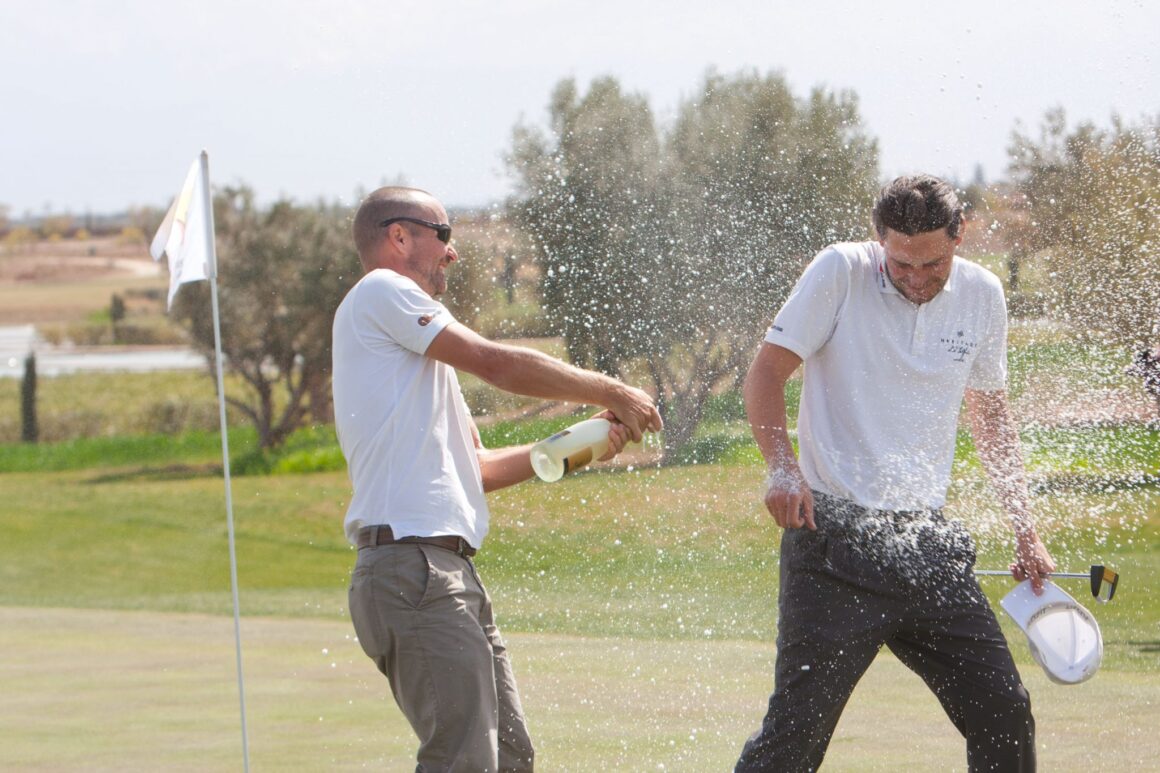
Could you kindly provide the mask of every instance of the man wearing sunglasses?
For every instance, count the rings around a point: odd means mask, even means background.
[[[419,737],[418,770],[520,771],[533,769],[533,751],[505,647],[492,616],[491,602],[471,560],[489,530],[485,493],[529,479],[533,475],[527,446],[485,450],[460,391],[455,372],[462,369],[503,390],[529,396],[603,406],[612,423],[606,460],[662,423],[653,401],[645,392],[600,374],[578,369],[534,350],[491,342],[456,321],[436,298],[447,289],[446,271],[457,258],[445,209],[430,193],[393,186],[374,191],[361,203],[353,224],[354,240],[365,275],[339,306],[333,326],[333,378],[336,427],[354,490],[345,520],[346,537],[359,548],[348,600],[359,643],[389,680],[395,700]]]
[[[970,771],[1031,771],[1035,768],[1034,726],[1029,699],[994,615],[973,574],[974,548],[962,524],[943,518],[961,404],[965,401],[978,454],[1015,529],[1015,577],[1030,580],[1037,594],[1054,566],[1032,523],[1017,436],[1005,402],[1007,312],[999,280],[983,268],[954,256],[963,236],[963,209],[951,187],[935,177],[902,177],[883,188],[873,211],[878,241],[831,245],[814,259],[775,318],[747,375],[744,392],[749,422],[769,470],[765,505],[782,531],[775,687],[762,727],[744,746],[736,771],[817,771],[848,696],[883,645],[925,680],[966,742]],[[796,454],[786,429],[785,382],[805,362]]]

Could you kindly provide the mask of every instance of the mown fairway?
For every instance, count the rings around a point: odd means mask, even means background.
[[[44,381],[41,416],[62,430],[91,426],[93,438],[38,446],[0,445],[0,770],[238,770],[241,762],[223,491],[218,440],[212,433],[180,431],[216,422],[211,383],[198,373],[76,377]],[[716,463],[591,471],[554,484],[530,483],[492,495],[492,533],[477,559],[511,648],[543,771],[727,771],[762,716],[772,681],[778,535],[759,504],[762,470],[734,399],[725,395],[713,404],[696,452]],[[999,614],[1033,695],[1039,729],[1040,770],[1153,770],[1160,755],[1160,474],[1160,429],[1122,418],[1121,397],[1137,386],[1106,353],[1030,327],[1018,330],[1012,355],[1012,399],[1026,418],[1023,445],[1036,485],[1035,510],[1045,540],[1062,569],[1106,563],[1121,571],[1122,585],[1112,604],[1096,605],[1080,582],[1066,585],[1099,619],[1105,642],[1104,665],[1095,679],[1076,687],[1054,686],[1030,660],[1024,638]],[[340,533],[349,484],[343,472],[247,476],[233,479],[252,757],[255,770],[412,769],[414,743],[381,678],[353,640],[345,593],[354,553]],[[827,771],[964,770],[962,741],[919,680],[887,654],[879,659],[855,693],[830,749]],[[1012,543],[963,433],[949,510],[975,533],[982,567],[1005,567]],[[341,464],[330,427],[304,433],[267,466],[252,464],[253,431],[236,425],[230,446],[247,469],[334,469]],[[486,444],[525,443],[573,420],[558,416],[484,425]],[[1064,408],[1073,416],[1121,416],[1097,425],[1057,426]],[[17,416],[18,385],[8,381],[0,391],[4,416]],[[1012,583],[992,577],[983,586],[996,603]],[[165,434],[108,437],[171,425]]]
[[[771,684],[776,587],[776,534],[758,508],[759,468],[749,463],[587,473],[557,484],[529,484],[493,495],[493,532],[478,561],[508,635],[544,770],[726,770],[760,718]],[[237,769],[240,760],[222,484],[195,465],[189,473],[162,458],[153,464],[2,476],[4,539],[0,547],[0,643],[5,653],[0,709],[0,769]],[[355,645],[345,611],[345,588],[353,553],[339,533],[348,484],[342,473],[238,478],[234,483],[252,757],[256,769],[326,770],[372,766],[406,771],[414,744],[378,673]],[[1007,627],[1036,703],[1043,770],[1147,769],[1160,752],[1154,729],[1160,719],[1160,616],[1157,497],[1147,485],[1094,495],[1062,490],[1036,498],[1056,558],[1071,568],[1104,559],[1125,577],[1114,603],[1093,608],[1104,632],[1105,665],[1095,679],[1076,688],[1051,685],[1028,659],[1025,642]],[[828,770],[964,769],[961,741],[919,680],[885,655],[857,691],[832,747]],[[975,528],[989,565],[1003,565],[1007,547],[980,486],[957,486],[955,512]],[[998,578],[986,582],[994,600],[1011,586]]]
[[[240,770],[241,751],[231,621],[221,616],[0,607],[4,692],[0,702],[0,767],[6,770],[195,771]],[[760,717],[771,685],[772,646],[751,641],[660,641],[630,638],[514,633],[508,636],[530,723],[538,745],[539,769],[547,771],[724,771],[730,769],[742,742]],[[249,618],[243,624],[252,770],[410,770],[415,744],[376,671],[357,648],[344,622],[311,619]],[[1023,669],[1036,706],[1041,771],[1152,771],[1160,746],[1155,736],[1157,677],[1106,669],[1085,685],[1061,689],[1030,667]],[[922,682],[886,654],[875,663],[855,693],[840,724],[824,769],[838,771],[965,770],[961,741]]]

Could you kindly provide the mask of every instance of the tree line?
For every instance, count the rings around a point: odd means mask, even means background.
[[[708,74],[667,123],[659,122],[644,95],[626,92],[614,77],[596,80],[583,92],[572,79],[561,81],[550,96],[547,128],[518,124],[506,160],[516,187],[502,214],[528,246],[539,278],[540,299],[548,331],[563,338],[571,362],[651,385],[666,423],[665,459],[685,460],[710,395],[737,382],[769,321],[811,256],[833,241],[873,238],[868,216],[879,181],[876,141],[864,127],[855,93],[818,89],[797,97],[780,74]],[[1042,256],[1056,274],[1046,312],[1116,344],[1139,350],[1157,345],[1160,332],[1160,120],[1115,121],[1109,130],[1086,123],[1070,129],[1061,110],[1046,115],[1038,137],[1013,132],[1010,177],[1024,214],[1003,230],[1012,257]],[[362,274],[349,235],[350,209],[332,204],[300,205],[284,199],[262,210],[246,188],[225,188],[215,195],[224,351],[230,367],[244,378],[250,394],[230,401],[256,425],[262,448],[277,446],[302,424],[330,422],[330,320],[342,298]],[[472,264],[472,250],[464,249],[445,302],[466,322],[490,299],[492,265]],[[207,288],[191,284],[181,291],[175,313],[211,362],[213,344]],[[514,263],[505,254],[503,282]]]

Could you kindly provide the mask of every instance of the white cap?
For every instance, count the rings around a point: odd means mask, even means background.
[[[1079,684],[1094,675],[1100,665],[1103,650],[1102,639],[1097,622],[1091,614],[1068,594],[1052,582],[1044,581],[1042,595],[1037,596],[1032,592],[1030,580],[1022,582],[1001,600],[1000,604],[1027,636],[1031,653],[1050,679],[1061,684]]]

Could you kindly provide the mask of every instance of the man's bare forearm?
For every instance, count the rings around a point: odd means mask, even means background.
[[[534,474],[529,455],[532,444],[493,449],[479,449],[477,452],[481,470],[481,475],[484,491],[489,492],[504,488],[530,479]]]
[[[1017,531],[1033,531],[1029,495],[1018,435],[1008,409],[1005,392],[1001,390],[992,392],[968,390],[966,397],[972,434],[980,460],[997,495]]]
[[[746,414],[756,443],[769,469],[773,470],[796,460],[787,426],[788,422],[784,394],[775,389],[760,396],[747,390],[745,394]]]
[[[499,389],[532,397],[608,406],[608,399],[624,388],[621,383],[605,375],[577,368],[536,350],[496,343],[494,351],[489,354],[490,366],[476,375]]]
[[[755,441],[770,471],[784,469],[787,464],[796,467],[796,458],[788,432],[788,417],[784,394],[786,380],[801,361],[786,350],[777,351],[764,345],[746,376],[743,390],[746,412]]]
[[[616,419],[628,427],[633,440],[639,441],[646,430],[659,431],[663,424],[651,397],[644,392],[602,374],[580,369],[532,349],[493,342],[480,336],[461,324],[453,323],[444,329],[428,347],[426,354],[453,367],[473,374],[499,389],[526,396],[598,405],[611,410]]]

